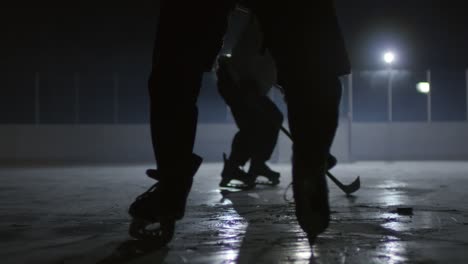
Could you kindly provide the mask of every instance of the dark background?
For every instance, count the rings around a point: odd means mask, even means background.
[[[141,0],[124,2],[90,1],[66,2],[44,1],[31,5],[26,2],[12,4],[4,3],[0,11],[0,123],[34,123],[35,100],[35,73],[40,73],[40,90],[39,94],[41,123],[114,123],[117,97],[118,123],[141,123],[147,121],[147,101],[146,82],[150,69],[150,62],[158,14],[158,1]],[[386,121],[386,84],[388,76],[375,71],[386,70],[380,55],[386,50],[393,50],[398,54],[395,66],[398,71],[395,83],[395,119],[402,121],[420,121],[426,118],[425,96],[417,93],[414,87],[416,82],[425,80],[425,70],[431,69],[433,82],[432,89],[434,121],[464,120],[466,107],[465,70],[468,66],[468,31],[467,4],[463,1],[417,0],[403,1],[337,0],[336,5],[339,18],[349,51],[355,75],[354,81],[356,121]],[[226,108],[216,92],[214,76],[207,74],[200,100],[202,122],[226,122]],[[343,109],[347,107],[346,95],[343,102]],[[79,114],[79,121],[75,120],[77,110]],[[79,85],[79,97],[75,95]]]

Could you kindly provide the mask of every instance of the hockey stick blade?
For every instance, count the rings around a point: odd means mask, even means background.
[[[360,177],[358,176],[351,184],[347,185],[345,185],[338,180],[335,176],[328,171],[327,172],[327,176],[344,192],[348,195],[349,195],[355,192],[360,189]]]
[[[360,189],[360,177],[358,176],[351,184],[347,185],[345,185],[342,183],[333,175],[328,171],[327,171],[326,175],[344,192],[348,195],[349,195],[355,192]],[[288,130],[283,126],[279,129],[292,141],[293,141],[292,136]]]

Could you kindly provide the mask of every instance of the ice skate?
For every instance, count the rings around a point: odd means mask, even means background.
[[[310,174],[310,172],[306,174],[300,169],[295,169],[293,180],[293,188],[296,211],[295,211],[298,222],[301,227],[307,234],[310,244],[313,245],[317,236],[325,231],[328,227],[330,219],[330,210],[329,206],[327,182],[325,176],[325,168],[323,167],[315,170],[317,172]],[[309,169],[305,171],[310,171],[310,167]]]
[[[160,174],[157,169],[148,169],[146,172],[146,174],[148,177],[158,181],[160,180]]]
[[[224,167],[222,173],[221,172],[222,179],[219,185],[221,187],[228,187],[241,189],[245,190],[254,188],[256,183],[255,182],[256,177],[248,173],[243,170],[237,165],[232,162],[233,161],[228,160],[225,153],[223,153]],[[241,184],[232,183],[231,180],[235,180],[241,182]]]
[[[270,185],[275,186],[279,184],[280,182],[279,177],[280,179],[280,173],[274,171],[263,162],[264,163],[252,163],[252,164],[249,169],[248,173],[254,176],[257,180],[257,184]],[[262,176],[268,179],[266,180],[268,181],[258,181],[258,176]]]
[[[157,243],[163,246],[170,242],[173,236],[175,228],[175,222],[183,218],[185,211],[186,201],[192,185],[193,177],[200,166],[202,161],[200,157],[194,154],[191,167],[186,169],[174,170],[173,174],[183,174],[175,176],[158,170],[148,170],[147,175],[159,181],[145,192],[136,198],[134,202],[130,205],[129,213],[132,217],[132,221],[129,229],[129,234],[136,239],[152,240]],[[157,225],[153,228],[148,228],[153,225]]]

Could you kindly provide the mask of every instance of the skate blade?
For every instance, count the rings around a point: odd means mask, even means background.
[[[133,219],[130,225],[129,230],[129,235],[134,238],[138,240],[152,241],[152,242],[161,247],[169,243],[172,239],[174,234],[175,228],[175,220],[166,220],[162,222],[158,223],[151,223],[147,221],[139,219]]]
[[[220,184],[220,188],[223,189],[229,189],[246,190],[250,190],[256,187],[254,186],[256,185],[251,185],[251,186],[246,184],[232,183],[229,183],[225,184]]]
[[[256,180],[256,185],[271,186],[275,186],[279,185],[280,182],[275,182],[262,180],[258,180],[257,182]]]
[[[146,237],[144,230],[146,230],[146,227],[150,225],[151,223],[142,219],[134,218],[130,224],[129,231],[129,235],[134,238],[137,239],[145,239]]]
[[[313,234],[308,234],[307,237],[309,244],[310,247],[312,248],[316,243],[317,239],[317,235]]]
[[[279,184],[275,184],[271,182],[265,181],[258,181],[257,180],[256,185],[263,186],[265,186],[274,187],[278,185]]]
[[[276,186],[281,182],[278,180],[273,181],[267,178],[268,177],[261,176],[257,176],[256,184],[259,185]]]

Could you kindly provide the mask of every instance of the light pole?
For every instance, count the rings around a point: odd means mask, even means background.
[[[114,116],[113,117],[114,124],[118,124],[119,120],[119,75],[116,73],[114,73],[113,76],[113,90],[114,88],[113,105],[114,110],[113,112]]]
[[[426,74],[426,81],[424,82],[419,82],[416,87],[418,92],[422,94],[426,95],[427,102],[426,107],[427,105],[427,122],[430,123],[432,122],[432,110],[431,103],[432,105],[431,98],[431,71],[427,69]]]
[[[427,99],[427,119],[428,123],[431,123],[432,121],[432,109],[431,90],[431,71],[429,70],[427,70],[426,75],[427,82],[428,84],[426,89]]]
[[[466,89],[466,119],[468,122],[468,70],[467,68],[465,73]]]
[[[40,83],[41,81],[39,72],[36,72],[34,77],[34,81],[35,93],[34,92],[35,100],[35,105],[34,103],[35,109],[35,124],[38,125],[40,124]]]
[[[80,114],[79,116],[80,110],[80,100],[79,102],[80,96],[80,74],[77,72],[75,72],[74,75],[74,88],[75,92],[74,101],[75,122],[75,124],[79,124],[80,120]]]
[[[387,97],[388,117],[388,121],[391,122],[393,121],[393,97],[392,93],[393,87],[392,88],[393,82],[393,73],[392,64],[394,63],[395,59],[395,55],[393,52],[389,51],[383,54],[383,59],[386,64],[387,64],[388,68],[389,76],[388,87],[387,91],[388,93]]]

